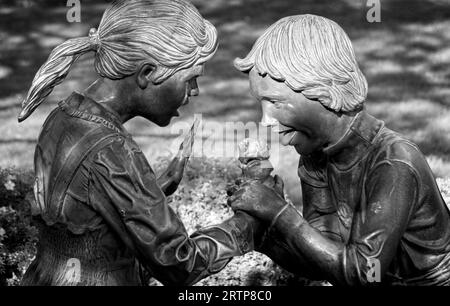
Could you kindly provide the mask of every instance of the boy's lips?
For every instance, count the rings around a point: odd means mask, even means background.
[[[285,146],[290,145],[290,143],[295,135],[296,131],[296,130],[290,127],[285,126],[281,124],[279,124],[277,125],[272,127],[272,130],[277,133],[279,134],[280,139],[280,143]]]
[[[293,128],[280,124],[276,124],[278,125],[273,125],[272,127],[272,131],[276,133],[283,133],[287,131],[293,130]]]
[[[280,143],[285,146],[287,146],[291,144],[292,140],[294,137],[296,133],[296,131],[292,129],[280,133]]]

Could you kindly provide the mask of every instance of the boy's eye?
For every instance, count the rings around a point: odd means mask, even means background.
[[[281,108],[283,105],[283,100],[281,99],[265,97],[261,97],[263,98],[260,98],[261,103],[263,101],[267,102],[271,104],[276,108]]]
[[[280,108],[282,106],[282,102],[278,100],[270,100],[270,101],[276,108]]]

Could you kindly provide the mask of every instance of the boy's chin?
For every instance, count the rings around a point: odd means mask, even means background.
[[[312,148],[307,146],[303,146],[298,144],[294,145],[293,145],[298,154],[303,155],[308,155],[312,154],[315,150]]]
[[[302,151],[300,146],[298,145],[294,145],[294,147],[298,154],[302,155],[303,154],[304,154]]]

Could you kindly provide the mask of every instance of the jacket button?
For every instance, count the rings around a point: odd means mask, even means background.
[[[126,213],[124,209],[122,209],[121,208],[120,213],[122,216],[123,217],[125,217]]]

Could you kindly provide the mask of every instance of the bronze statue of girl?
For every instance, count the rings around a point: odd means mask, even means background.
[[[35,151],[35,202],[32,210],[39,224],[40,234],[37,256],[28,269],[22,281],[22,285],[137,285],[145,282],[140,272],[145,270],[164,284],[191,284],[221,269],[234,257],[252,249],[255,220],[242,218],[233,218],[221,224],[198,231],[189,237],[181,221],[167,204],[165,197],[175,191],[183,175],[185,159],[175,159],[158,179],[138,146],[124,128],[123,123],[137,116],[141,116],[160,126],[167,126],[179,107],[188,103],[190,97],[199,94],[196,79],[202,74],[204,65],[213,55],[217,47],[217,33],[213,25],[202,18],[193,5],[184,0],[120,0],[112,3],[105,12],[97,30],[91,29],[89,36],[71,39],[56,47],[47,61],[36,74],[27,97],[23,103],[19,121],[25,120],[63,80],[78,57],[88,52],[95,52],[95,69],[100,77],[83,93],[74,92],[49,115],[42,128]],[[78,275],[72,275],[74,265]]]

